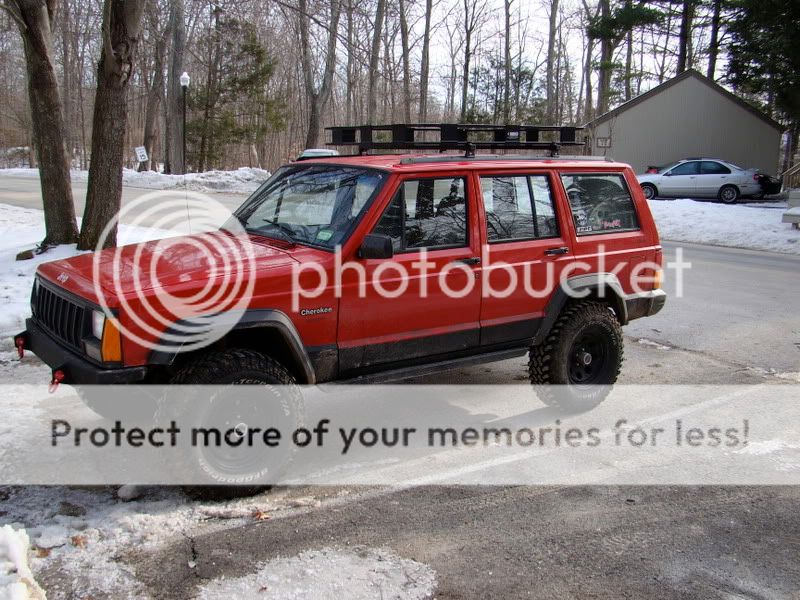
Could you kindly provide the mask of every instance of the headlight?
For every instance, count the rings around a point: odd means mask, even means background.
[[[102,341],[103,336],[103,332],[105,324],[105,314],[101,311],[94,310],[92,313],[92,333],[95,338]]]

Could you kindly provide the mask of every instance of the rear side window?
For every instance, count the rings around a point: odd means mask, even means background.
[[[375,228],[374,233],[388,235],[392,240],[394,252],[401,252],[424,248],[430,249],[468,246],[467,226],[466,181],[461,177],[452,178],[411,180],[403,182]]]
[[[481,186],[486,216],[488,242],[494,242],[546,238],[559,236],[549,181],[545,175],[507,176],[481,177]]]
[[[721,175],[730,174],[731,170],[724,165],[720,163],[713,161],[703,161],[701,165],[701,174]]]
[[[562,174],[562,180],[569,199],[576,230],[578,236],[634,230],[640,229],[633,201],[623,176],[619,174]]]

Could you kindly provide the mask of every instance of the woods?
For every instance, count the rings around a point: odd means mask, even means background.
[[[789,2],[739,0],[539,0],[530,4],[517,0],[265,0],[150,0],[128,3],[121,0],[2,0],[0,15],[0,78],[6,96],[0,111],[0,147],[41,168],[48,243],[74,242],[77,235],[67,167],[91,169],[82,247],[87,247],[118,202],[121,166],[174,173],[253,166],[273,169],[304,149],[324,144],[323,127],[332,125],[418,121],[505,122],[580,125],[685,70],[695,69],[719,82],[796,131],[800,111],[796,97],[798,67],[788,30],[794,21]],[[191,75],[184,132],[184,93],[178,78],[185,71]],[[136,163],[133,147],[145,146],[150,161]]]

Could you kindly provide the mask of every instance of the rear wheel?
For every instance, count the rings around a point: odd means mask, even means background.
[[[733,204],[738,200],[740,193],[737,187],[733,185],[724,185],[719,191],[718,196],[719,200],[726,204]]]
[[[206,355],[187,366],[175,375],[170,383],[187,385],[177,397],[164,398],[160,401],[157,415],[159,423],[167,423],[174,419],[193,430],[210,427],[247,431],[247,427],[275,427],[290,433],[303,424],[303,408],[300,390],[290,372],[274,359],[254,351],[237,349]],[[182,486],[187,494],[195,498],[215,500],[246,496],[261,492],[271,487],[257,482],[266,478],[273,480],[287,467],[292,458],[290,449],[264,451],[257,448],[243,448],[208,444],[187,449],[177,455],[177,464],[170,465],[182,475],[188,474],[198,485]],[[244,393],[231,386],[260,386],[256,391]],[[197,384],[224,387],[204,389]]]
[[[592,301],[585,301],[568,305],[556,321],[545,340],[541,344],[531,347],[529,355],[529,377],[539,397],[545,404],[572,411],[589,409],[597,405],[607,396],[618,377],[623,359],[623,341],[621,327],[616,317],[606,304]]]
[[[641,187],[644,195],[647,200],[654,199],[657,195],[657,190],[655,186],[650,183],[645,183],[641,185]]]

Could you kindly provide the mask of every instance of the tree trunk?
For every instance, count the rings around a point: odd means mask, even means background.
[[[718,56],[719,46],[719,32],[721,17],[721,4],[722,0],[713,0],[713,7],[708,55],[707,76],[710,80],[715,80],[716,64]]]
[[[504,0],[504,23],[505,27],[504,36],[504,78],[503,101],[503,120],[504,124],[509,124],[510,118],[510,114],[511,72],[512,68],[511,61],[511,8],[512,0]]]
[[[679,44],[677,68],[677,74],[683,73],[687,68],[691,68],[691,45],[692,25],[694,9],[694,0],[684,0],[682,5],[681,20],[679,35]]]
[[[426,0],[426,10],[421,62],[420,77],[420,94],[419,117],[420,122],[427,122],[428,83],[429,77],[430,45],[431,30],[432,6],[433,0]]]
[[[143,3],[136,0],[105,0],[102,33],[103,42],[99,64],[93,120],[92,143],[92,158],[89,171],[85,212],[78,244],[79,249],[95,249],[101,241],[104,248],[116,245],[116,225],[104,240],[99,239],[103,230],[119,211],[122,191],[122,172],[127,114],[127,90],[132,75],[143,7]]]
[[[464,30],[465,34],[464,49],[464,57],[462,79],[461,101],[460,114],[460,122],[465,123],[467,119],[468,104],[468,97],[470,70],[470,62],[472,51],[472,34],[473,28],[470,22],[469,0],[464,0]]]
[[[559,0],[551,0],[550,5],[549,27],[548,38],[548,47],[546,61],[546,116],[548,125],[554,124],[554,119],[556,100],[554,90],[555,79],[556,39],[556,35],[558,23]]]
[[[369,64],[368,77],[368,97],[367,124],[375,124],[377,108],[377,87],[378,69],[380,57],[381,35],[383,28],[383,24],[386,5],[386,0],[378,0],[377,5]]]
[[[403,109],[404,119],[406,123],[410,123],[412,119],[411,114],[412,103],[411,96],[411,74],[410,61],[409,34],[406,11],[405,0],[399,0],[399,15],[402,51],[403,77],[403,101],[404,105]]]
[[[143,140],[143,145],[146,149],[148,156],[148,160],[139,164],[139,172],[150,170],[156,163],[153,157],[154,144],[156,135],[156,128],[160,105],[164,90],[164,71],[163,66],[169,29],[163,35],[156,43],[154,53],[153,76],[147,99]]]
[[[314,71],[311,53],[309,34],[309,17],[307,0],[298,0],[298,11],[301,54],[301,63],[308,107],[309,120],[305,148],[314,148],[318,146],[319,136],[321,125],[321,113],[327,104],[331,94],[333,76],[335,72],[337,32],[340,15],[340,0],[330,0],[330,21],[328,27],[328,34],[323,81],[318,91],[314,86]]]
[[[52,33],[53,6],[41,0],[18,0],[7,7],[18,23],[23,41],[26,64],[33,139],[39,165],[46,234],[41,246],[75,243],[78,236],[72,192],[69,166],[64,135],[65,131],[61,100],[53,60]]]
[[[186,173],[186,164],[183,143],[184,136],[183,125],[183,91],[180,84],[180,77],[183,71],[183,59],[185,52],[185,38],[184,5],[183,0],[170,0],[169,28],[172,36],[170,48],[166,105],[165,173],[182,174]]]

